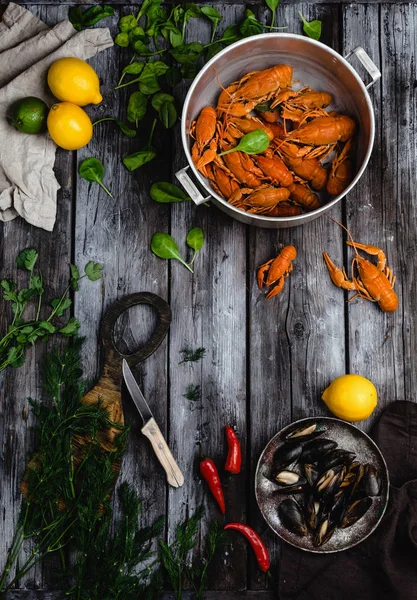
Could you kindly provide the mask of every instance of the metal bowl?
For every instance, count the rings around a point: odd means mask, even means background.
[[[255,477],[255,492],[258,505],[264,518],[273,531],[285,541],[294,546],[306,551],[323,554],[341,551],[353,547],[367,538],[378,526],[385,512],[388,503],[389,493],[389,474],[385,460],[380,450],[370,437],[353,425],[335,418],[323,417],[314,417],[296,421],[283,429],[272,438],[262,453],[258,462]],[[345,529],[337,529],[329,541],[320,547],[314,547],[312,543],[312,536],[301,537],[292,533],[281,524],[278,514],[278,504],[289,496],[273,494],[277,486],[269,479],[273,460],[273,456],[278,446],[284,442],[286,434],[299,427],[308,425],[313,423],[324,424],[328,430],[322,435],[337,442],[339,447],[354,452],[357,460],[363,463],[370,463],[376,468],[381,476],[382,483],[380,496],[373,498],[373,504],[366,514],[355,524]],[[291,470],[300,471],[296,465]]]
[[[175,174],[192,199],[198,204],[211,200],[223,211],[242,222],[262,227],[277,228],[300,225],[317,218],[341,200],[356,184],[366,168],[372,150],[374,139],[374,115],[372,105],[366,88],[380,78],[380,72],[362,48],[356,48],[344,58],[327,46],[321,43],[300,35],[280,33],[267,33],[247,38],[230,45],[211,59],[199,73],[191,86],[184,102],[181,125],[182,142],[189,165]],[[345,191],[315,211],[292,217],[269,217],[262,215],[253,215],[232,206],[213,189],[209,181],[195,168],[191,156],[191,139],[189,133],[191,122],[197,118],[204,106],[209,105],[215,106],[221,89],[220,84],[225,87],[248,72],[268,68],[279,63],[290,64],[294,70],[294,79],[317,90],[331,93],[334,99],[330,109],[353,116],[358,124],[356,159],[356,172],[352,181]],[[353,52],[371,74],[372,83],[366,86],[352,67],[346,60]],[[209,194],[208,198],[201,194],[187,172],[189,168],[199,184]]]

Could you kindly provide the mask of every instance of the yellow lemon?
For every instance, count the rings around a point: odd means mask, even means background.
[[[361,421],[369,417],[377,405],[377,391],[373,383],[369,380],[359,375],[353,374],[348,374],[337,378],[330,384],[322,394],[322,398],[331,412],[341,419],[352,422]]]
[[[84,106],[91,103],[96,104],[100,103],[103,99],[100,93],[98,76],[92,67],[86,62],[80,59],[71,57],[57,59],[50,67],[48,73],[48,84],[54,96],[60,100],[74,103],[79,106]]]
[[[76,105],[68,102],[55,103],[51,108],[47,118],[47,125],[49,133],[55,143],[62,148],[69,150],[76,150],[81,148],[87,144],[92,138],[93,130],[92,122],[87,114],[83,109]]]

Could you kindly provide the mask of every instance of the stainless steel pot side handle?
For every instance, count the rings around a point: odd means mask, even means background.
[[[197,188],[190,177],[187,173],[188,166],[175,173],[176,178],[177,178],[196,205],[199,205],[207,202],[211,200],[211,196],[204,197]]]
[[[366,85],[366,89],[370,88],[375,82],[381,78],[381,72],[374,63],[366,52],[361,46],[357,46],[344,57],[347,61],[354,53],[358,59],[369,73],[372,79],[370,83]]]

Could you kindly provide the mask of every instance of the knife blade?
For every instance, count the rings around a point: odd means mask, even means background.
[[[184,482],[184,477],[175,460],[160,430],[146,401],[126,360],[123,358],[122,368],[124,380],[130,395],[137,409],[143,420],[144,425],[141,431],[150,441],[157,457],[166,472],[168,483],[174,487],[181,487]]]

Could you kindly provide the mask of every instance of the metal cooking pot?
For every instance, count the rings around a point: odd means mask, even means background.
[[[268,33],[247,38],[230,45],[210,60],[195,78],[186,97],[182,114],[181,132],[183,145],[189,165],[177,172],[176,176],[196,204],[212,200],[216,206],[234,218],[248,224],[269,228],[291,227],[313,220],[328,210],[343,198],[356,184],[366,168],[372,150],[374,139],[374,113],[367,89],[380,78],[381,74],[362,47],[357,47],[344,58],[326,45],[303,36],[283,33]],[[221,89],[219,83],[226,87],[248,72],[265,69],[279,63],[290,64],[294,70],[294,79],[317,90],[331,93],[333,97],[332,110],[353,116],[358,124],[356,151],[356,173],[352,181],[345,191],[315,211],[292,217],[269,217],[262,215],[253,215],[232,206],[211,187],[210,181],[201,175],[194,165],[191,156],[191,140],[189,130],[191,122],[196,119],[204,106],[209,105],[215,106]],[[347,60],[354,53],[372,77],[372,82],[366,86]],[[208,198],[201,194],[187,172],[189,168],[202,188],[208,192]]]

